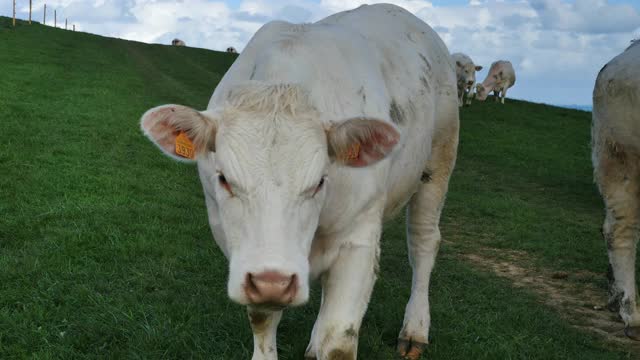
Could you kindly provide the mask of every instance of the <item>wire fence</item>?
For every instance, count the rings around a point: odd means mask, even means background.
[[[33,0],[29,0],[29,7],[28,24],[32,24],[33,4]],[[15,29],[16,23],[16,12],[17,0],[12,0],[13,4],[13,15],[12,24]],[[43,20],[42,24],[46,26],[47,16],[47,5],[45,2],[43,9]],[[54,9],[54,15],[53,26],[57,28],[58,27],[57,18],[57,9]],[[66,17],[64,20],[64,29],[68,31],[68,20]],[[75,31],[75,24],[72,24],[72,31]]]

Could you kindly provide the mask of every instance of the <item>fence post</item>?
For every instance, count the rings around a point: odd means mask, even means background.
[[[15,27],[16,21],[16,0],[13,0],[13,27]]]
[[[67,30],[67,18],[65,18],[65,30]]]
[[[75,24],[73,24],[73,30],[75,33]]]
[[[29,0],[29,24],[31,24],[32,12],[32,0]]]
[[[57,27],[57,10],[54,9],[54,27]]]
[[[44,12],[43,21],[43,25],[46,25],[46,4],[44,4]]]

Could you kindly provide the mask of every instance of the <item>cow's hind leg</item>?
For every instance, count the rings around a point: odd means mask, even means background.
[[[640,183],[638,164],[640,159],[637,155],[625,152],[621,145],[607,143],[599,148],[600,153],[597,157],[596,172],[596,180],[602,193],[606,208],[606,216],[603,228],[603,233],[608,249],[610,268],[609,308],[618,311],[626,326],[625,334],[636,340],[640,340],[640,312],[635,277],[636,247],[640,222]]]
[[[278,325],[282,315],[282,311],[272,311],[259,309],[249,306],[247,309],[250,322],[253,333],[254,343],[254,350],[252,360],[277,360],[276,334]]]
[[[505,89],[503,89],[501,93],[501,97],[500,99],[502,104],[506,103],[505,102],[506,95],[507,91],[506,87]]]
[[[409,255],[409,261],[413,270],[411,296],[406,307],[403,326],[398,339],[398,351],[401,356],[410,359],[418,359],[428,341],[430,322],[429,300],[428,295],[430,278],[441,239],[439,228],[439,220],[448,186],[449,179],[456,160],[458,137],[458,120],[456,116],[455,122],[451,122],[450,126],[436,134],[433,141],[431,156],[428,162],[419,188],[410,201],[407,211],[407,239]]]

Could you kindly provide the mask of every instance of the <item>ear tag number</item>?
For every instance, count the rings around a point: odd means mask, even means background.
[[[192,142],[184,132],[180,132],[175,140],[175,151],[179,156],[190,159],[195,159],[195,155],[194,146]]]
[[[343,153],[342,159],[345,161],[357,160],[359,157],[360,147],[360,143],[355,143]]]

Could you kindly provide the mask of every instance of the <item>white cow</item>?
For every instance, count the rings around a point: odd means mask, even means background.
[[[459,125],[454,64],[444,43],[430,27],[407,11],[394,5],[371,5],[336,14],[313,24],[298,25],[280,21],[270,22],[259,29],[216,88],[205,112],[178,105],[164,105],[148,110],[141,119],[142,130],[163,152],[180,161],[195,154],[214,238],[230,262],[228,294],[233,301],[247,306],[254,337],[254,359],[276,359],[276,329],[285,306],[304,304],[309,298],[309,280],[319,278],[322,284],[322,305],[305,355],[319,359],[355,359],[360,326],[376,279],[382,223],[408,204],[408,246],[413,275],[412,289],[399,339],[399,353],[410,358],[418,358],[428,340],[430,321],[428,293],[430,275],[440,242],[439,219],[457,151]]]
[[[466,96],[466,105],[471,105],[472,97],[473,86],[476,81],[476,71],[480,71],[484,67],[477,65],[475,65],[473,61],[468,55],[461,53],[453,53],[452,57],[456,65],[457,86],[459,101],[459,106],[461,106],[465,103],[464,99]]]
[[[175,38],[177,39],[172,40],[172,45],[175,46],[186,46],[185,42],[182,40]]]
[[[634,42],[631,46],[604,66],[598,75],[593,93],[592,154],[595,180],[603,197],[606,208],[606,217],[603,228],[603,234],[607,245],[609,257],[609,308],[614,311],[618,311],[626,326],[625,333],[634,340],[640,340],[640,310],[636,286],[635,273],[636,246],[640,227],[640,42]]]
[[[227,53],[232,53],[237,54],[237,50],[233,47],[228,47],[226,50]]]
[[[504,101],[508,89],[514,85],[516,81],[515,71],[510,61],[501,60],[493,63],[492,64],[484,81],[476,86],[476,98],[481,101],[485,100],[490,92],[493,91],[496,101],[500,100],[503,105]]]

